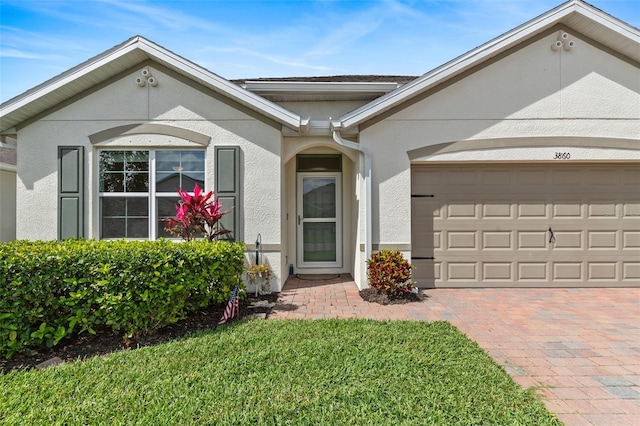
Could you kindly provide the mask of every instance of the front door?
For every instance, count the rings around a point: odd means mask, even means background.
[[[342,254],[341,191],[341,174],[333,172],[323,172],[319,173],[298,173],[297,192],[297,268],[336,268],[342,266]]]

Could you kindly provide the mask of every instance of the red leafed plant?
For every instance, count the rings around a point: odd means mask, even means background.
[[[167,224],[164,229],[170,233],[187,241],[191,241],[200,234],[210,241],[214,240],[221,235],[230,233],[231,231],[219,228],[218,223],[222,216],[230,212],[228,211],[221,211],[222,204],[217,200],[213,199],[213,192],[204,193],[196,183],[193,196],[181,189],[177,189],[181,199],[176,207],[176,217],[166,220]]]
[[[415,282],[411,280],[413,267],[403,256],[400,252],[396,250],[385,249],[381,251],[373,254],[367,262],[369,285],[373,288],[388,295],[400,295],[413,290]]]

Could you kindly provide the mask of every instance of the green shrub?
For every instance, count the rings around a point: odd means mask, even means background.
[[[400,252],[396,250],[385,249],[372,255],[371,259],[367,260],[369,285],[379,291],[389,295],[399,295],[413,290],[414,283],[411,279],[413,266],[409,264]]]
[[[128,335],[144,334],[184,318],[186,314],[212,303],[221,303],[229,298],[235,285],[241,281],[244,265],[244,245],[240,243],[195,241],[184,243],[176,243],[169,241],[116,241],[68,240],[63,242],[21,241],[0,244],[0,353],[7,357],[30,348],[52,347],[65,337],[83,332],[95,333],[95,329],[107,326],[114,330],[122,330]]]

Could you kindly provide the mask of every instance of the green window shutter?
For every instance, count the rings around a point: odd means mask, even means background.
[[[241,210],[240,201],[240,148],[237,146],[220,146],[215,148],[215,187],[214,192],[216,197],[222,204],[222,210],[229,210],[229,213],[223,216],[219,223],[222,228],[232,231],[231,233],[220,237],[231,241],[237,241],[241,240],[239,233],[240,215]]]
[[[84,238],[84,148],[81,146],[58,146],[58,238],[62,240],[70,238]]]

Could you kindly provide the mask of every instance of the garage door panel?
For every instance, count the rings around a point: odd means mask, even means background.
[[[454,170],[448,172],[446,178],[446,182],[448,186],[463,186],[467,188],[475,185],[479,178],[479,172],[475,170],[467,170]]]
[[[413,260],[414,265],[420,262],[426,266],[416,269],[415,276],[421,286],[438,287],[487,287],[526,286],[530,287],[609,286],[640,285],[640,168],[634,165],[550,164],[532,166],[520,164],[516,166],[479,165],[475,166],[428,165],[412,167],[413,195],[418,187],[425,194],[433,194],[434,198],[412,200],[412,256],[434,257],[435,260]],[[418,176],[430,176],[435,182],[414,182]],[[429,174],[420,174],[417,170],[430,170]]]
[[[588,262],[587,270],[588,272],[588,280],[592,281],[597,280],[616,281],[618,280],[617,273],[617,262]]]
[[[517,239],[518,243],[517,248],[521,250],[527,249],[530,250],[543,250],[547,249],[547,231],[517,231]]]
[[[588,231],[588,249],[592,250],[597,249],[609,250],[613,250],[617,249],[617,230],[611,230],[609,231]]]
[[[513,281],[513,272],[512,274],[513,264],[510,262],[485,262],[482,264],[483,276],[482,275],[483,280],[494,281]]]
[[[419,259],[412,260],[412,264],[415,268],[413,274],[414,279],[418,281],[423,284],[427,283],[431,284],[430,287],[433,287],[433,281],[442,279],[441,271],[442,265],[441,263],[433,260]]]
[[[509,219],[513,217],[512,212],[512,206],[511,201],[506,200],[502,201],[487,201],[482,204],[482,218],[487,219]]]
[[[446,217],[450,219],[469,219],[476,218],[476,205],[472,202],[466,202],[454,201],[447,205],[447,213]]]
[[[542,168],[528,167],[523,169],[517,170],[513,172],[517,176],[516,180],[518,184],[523,186],[540,185],[546,185],[548,177],[548,173],[546,169]]]
[[[640,281],[640,262],[623,262],[622,267],[622,274],[623,282],[631,283],[636,281]]]
[[[548,281],[548,266],[547,262],[517,262],[517,280],[521,282],[544,282]]]
[[[640,171],[637,167],[635,168],[626,168],[622,171],[623,177],[622,181],[624,186],[630,187],[634,190],[640,190]]]
[[[583,183],[584,171],[580,169],[576,168],[572,168],[568,170],[563,169],[559,169],[551,170],[551,185],[556,186],[573,186],[571,187],[579,186]]]
[[[483,171],[481,177],[481,181],[483,185],[506,187],[511,185],[512,174],[510,170],[500,169],[502,170],[487,170]]]
[[[640,225],[640,205],[640,201],[634,201],[632,202],[628,202],[623,204],[623,218],[628,219],[635,219],[639,221],[636,226]]]
[[[640,231],[623,231],[623,236],[622,240],[624,245],[622,246],[623,250],[636,250],[640,249]]]
[[[564,218],[577,219],[582,218],[582,207],[581,200],[575,200],[570,202],[566,201],[557,202],[557,203],[553,205],[552,212],[552,218]]]
[[[600,168],[590,170],[587,174],[587,184],[592,187],[596,186],[617,186],[622,184],[623,180],[622,174],[618,172],[615,168]]]
[[[433,201],[433,198],[422,198],[416,197],[412,199],[412,216],[417,223],[421,223],[423,222],[431,224],[433,223],[433,218],[442,218],[442,207],[441,203]]]
[[[617,210],[618,210],[616,201],[601,201],[599,202],[593,202],[589,203],[588,212],[588,217],[596,219],[615,219],[618,217]]]
[[[439,170],[432,170],[421,168],[412,170],[412,186],[415,193],[426,193],[434,187],[443,186],[445,183],[445,175]]]
[[[548,217],[546,200],[541,200],[539,201],[519,201],[521,202],[516,201],[517,205],[517,218],[544,218]]]
[[[483,236],[482,241],[482,250],[513,250],[512,237],[512,231],[483,231],[482,236]]]
[[[552,279],[558,281],[568,280],[572,281],[583,280],[582,262],[552,262]]]
[[[555,240],[552,244],[554,249],[563,250],[583,250],[584,248],[582,235],[582,231],[562,231],[557,229],[553,231]]]
[[[442,247],[442,232],[438,231],[437,231],[433,233],[433,245],[434,249],[441,249]]]
[[[477,249],[477,233],[474,231],[458,231],[460,232],[449,231],[447,234],[447,250],[460,250]]]
[[[451,281],[478,281],[477,267],[477,263],[473,262],[447,262],[447,279]]]

